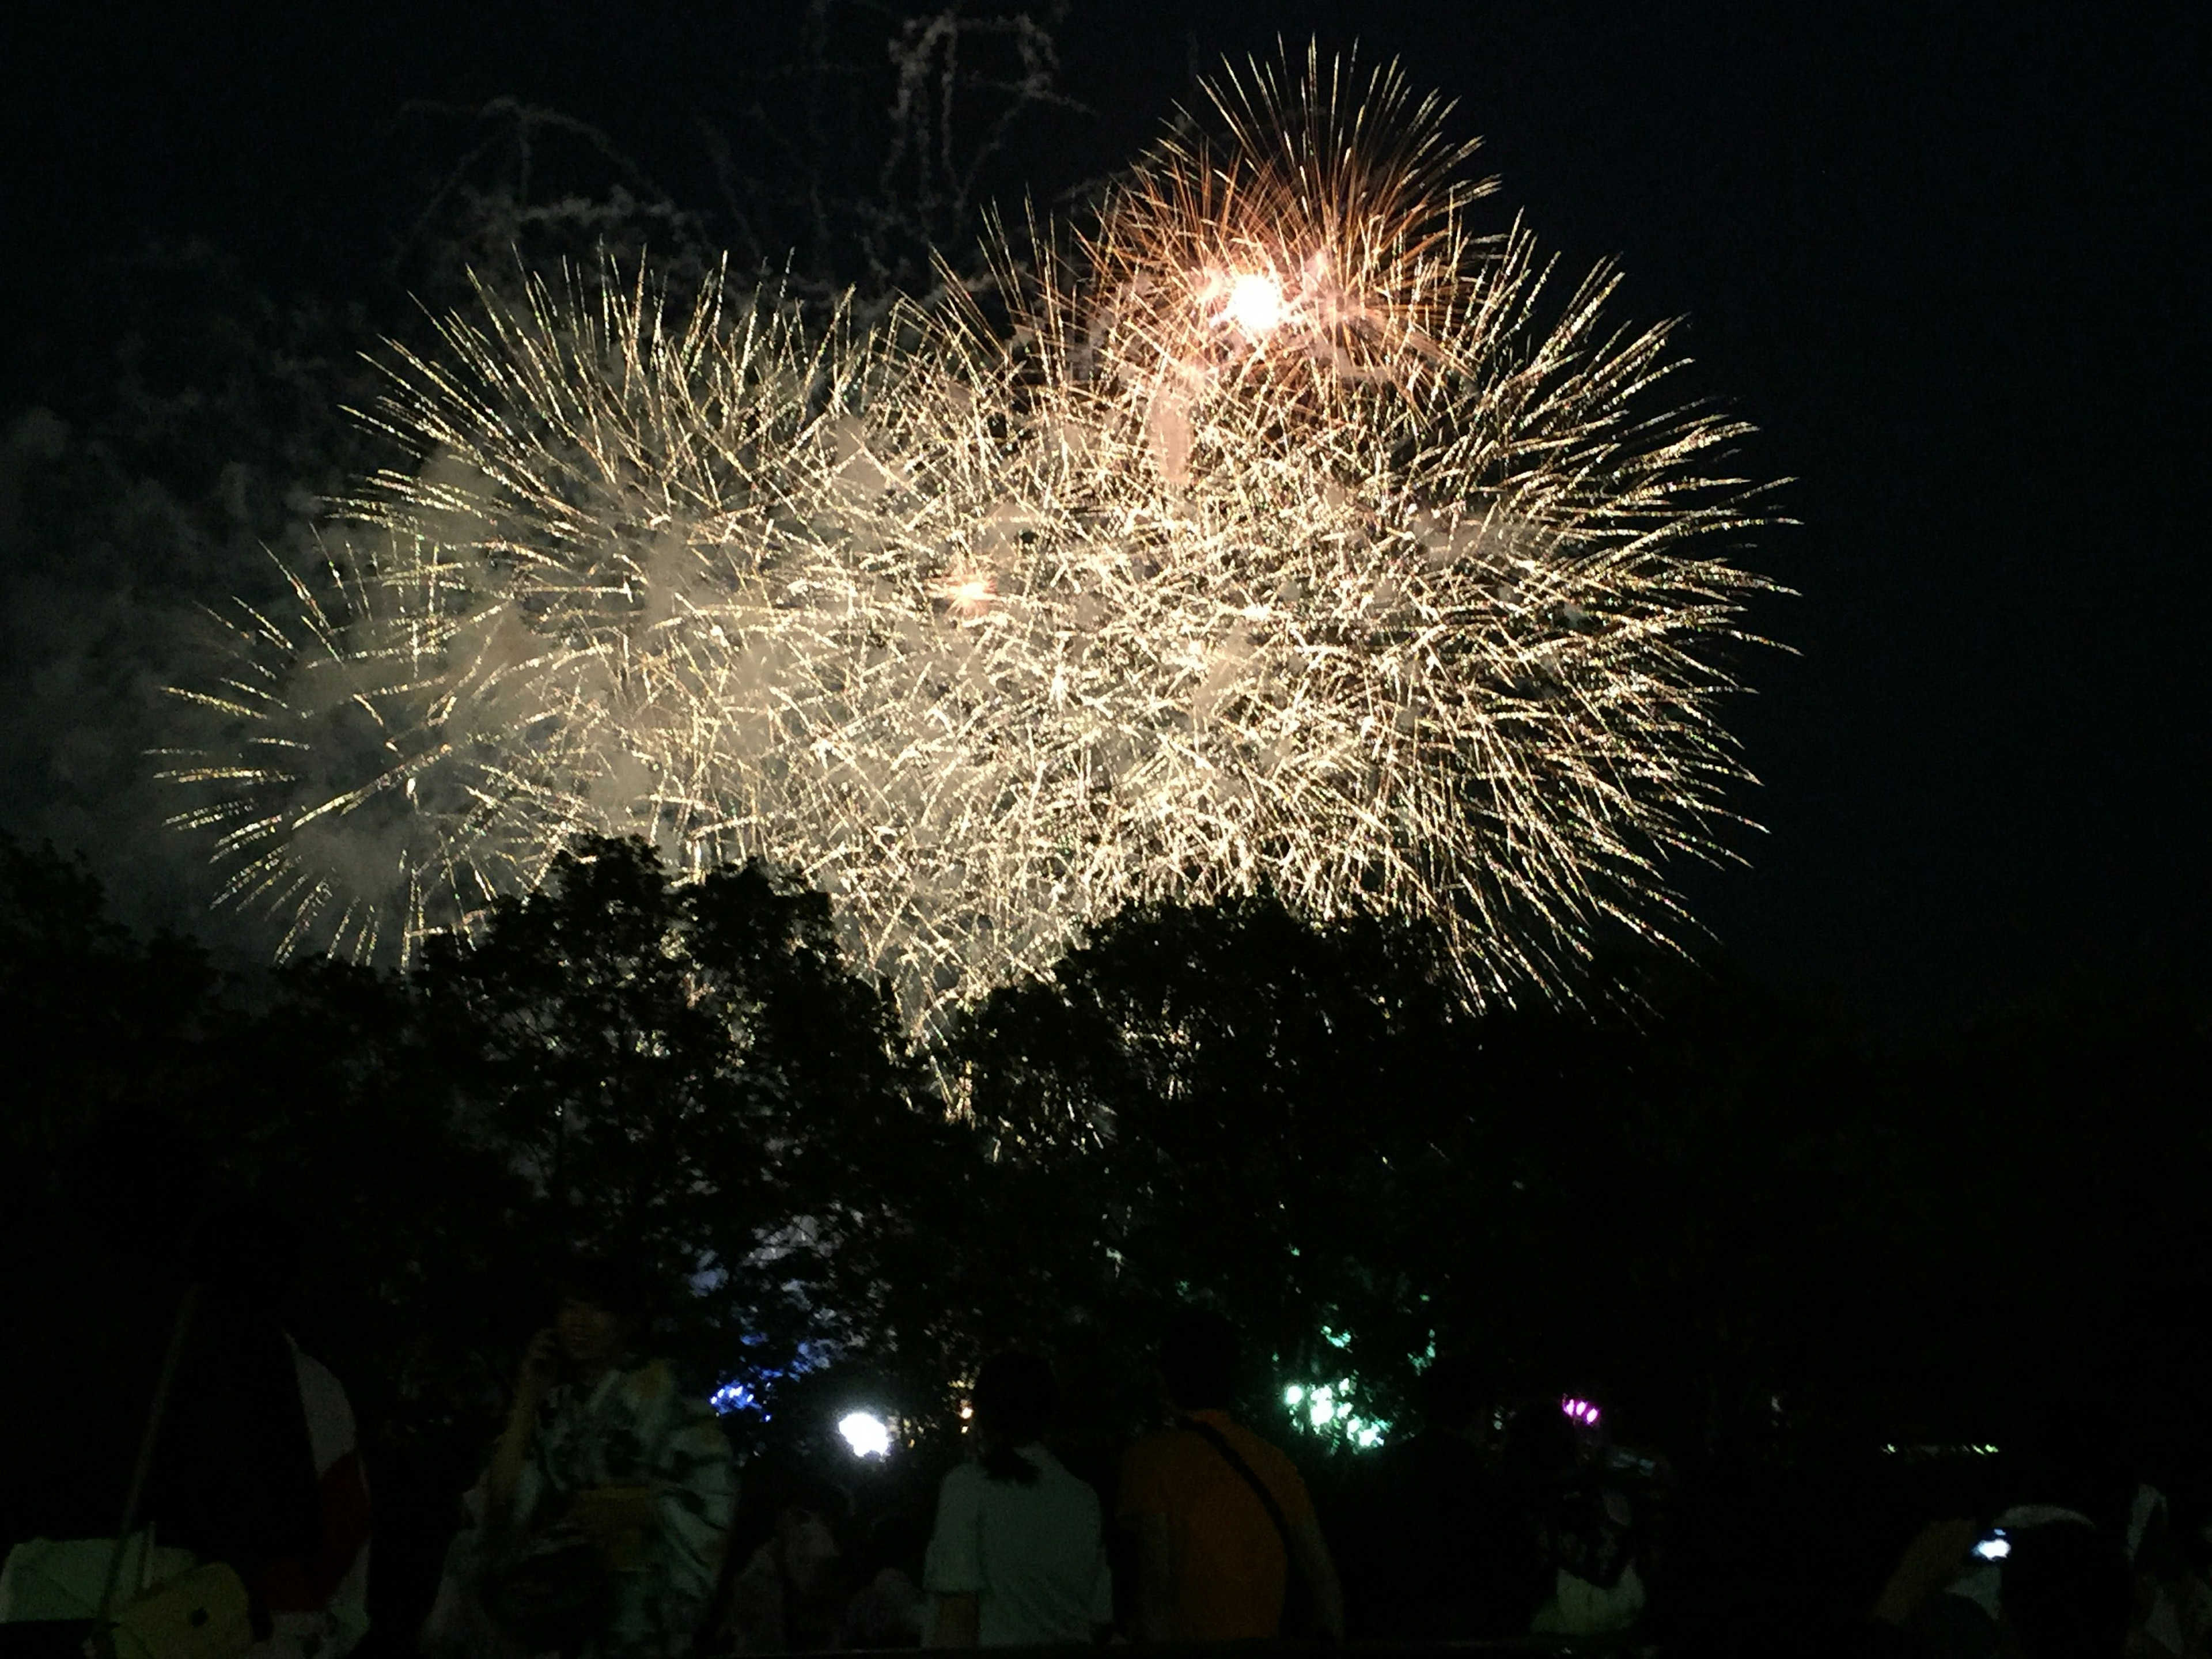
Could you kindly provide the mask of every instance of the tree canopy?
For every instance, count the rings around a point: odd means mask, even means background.
[[[1412,1427],[1419,1371],[1437,1354],[1474,1364],[1502,1398],[1585,1390],[1685,1463],[1742,1469],[1887,1441],[2000,1438],[2049,1413],[2183,1386],[2212,1246],[2201,1189],[2208,1133],[2191,1085],[2212,1055],[2205,1010],[2177,997],[2098,988],[1910,1045],[1877,1047],[1844,1017],[1714,969],[1640,959],[1608,963],[1579,1006],[1455,1012],[1424,937],[1369,917],[1314,927],[1269,898],[1126,913],[1039,977],[973,1006],[936,1052],[912,1048],[886,993],[846,963],[829,898],[757,865],[681,881],[641,842],[586,842],[543,884],[398,975],[319,961],[240,977],[185,941],[116,927],[83,871],[47,854],[0,848],[0,1020],[16,1083],[0,1121],[0,1265],[53,1363],[9,1370],[2,1410],[56,1432],[9,1438],[0,1533],[101,1531],[119,1498],[128,1448],[99,1425],[137,1419],[198,1236],[241,1213],[298,1246],[288,1325],[344,1378],[364,1421],[386,1512],[426,1552],[484,1451],[518,1352],[547,1315],[546,1279],[566,1250],[611,1251],[642,1266],[661,1291],[652,1340],[702,1391],[724,1383],[739,1443],[818,1443],[842,1406],[861,1399],[899,1416],[921,1453],[957,1442],[959,1394],[986,1353],[1017,1343],[1054,1355],[1068,1385],[1075,1438],[1108,1448],[1154,1408],[1147,1352],[1166,1311],[1194,1302],[1232,1312],[1254,1340],[1249,1413],[1326,1462]],[[435,1569],[402,1550],[382,1558],[402,1597]]]

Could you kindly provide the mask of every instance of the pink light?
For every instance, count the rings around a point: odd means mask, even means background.
[[[1589,1426],[1595,1426],[1600,1419],[1600,1409],[1595,1403],[1576,1397],[1567,1396],[1562,1398],[1560,1404],[1563,1413],[1578,1423]]]

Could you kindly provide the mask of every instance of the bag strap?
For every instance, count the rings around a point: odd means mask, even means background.
[[[1287,1569],[1294,1577],[1298,1565],[1288,1519],[1274,1495],[1224,1434],[1212,1425],[1194,1418],[1184,1418],[1182,1426],[1203,1437],[1244,1481],[1260,1502],[1278,1534],[1285,1551]]]

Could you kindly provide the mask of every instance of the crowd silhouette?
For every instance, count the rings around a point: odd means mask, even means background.
[[[0,1128],[0,1246],[21,1340],[0,1374],[0,1645],[75,1654],[103,1609],[131,1659],[266,1650],[270,1659],[465,1652],[781,1651],[1016,1642],[1285,1640],[1929,1653],[2203,1650],[2206,1488],[2191,1339],[2203,1283],[2203,1028],[2179,1003],[2002,1026],[1886,1059],[1775,999],[1723,979],[1635,981],[1645,1012],[1442,1016],[1406,942],[1371,927],[1315,931],[1268,904],[1134,915],[924,1055],[896,1043],[882,997],[842,967],[821,898],[755,871],[685,886],[641,846],[601,844],[459,948],[398,976],[318,963],[250,981],[106,923],[81,874],[14,850],[0,859],[0,1017],[19,1088]],[[849,1450],[835,1425],[864,1407],[872,1455]]]
[[[655,1286],[619,1259],[577,1255],[549,1276],[549,1317],[520,1358],[506,1424],[459,1509],[435,1601],[418,1632],[379,1632],[378,1654],[412,1646],[427,1659],[717,1659],[717,1656],[916,1647],[1063,1648],[1120,1641],[1204,1647],[1370,1641],[1421,1649],[1484,1642],[1534,1650],[1688,1651],[1645,1618],[1667,1596],[1674,1471],[1663,1453],[1616,1443],[1601,1403],[1579,1395],[1513,1396],[1473,1356],[1445,1355],[1425,1369],[1421,1427],[1372,1455],[1324,1512],[1291,1456],[1237,1415],[1255,1380],[1235,1323],[1221,1311],[1193,1305],[1169,1316],[1150,1360],[1156,1419],[1092,1484],[1054,1449],[1062,1392],[1052,1363],[1022,1349],[993,1355],[963,1388],[962,1459],[935,1483],[853,1480],[783,1445],[738,1458],[712,1408],[649,1351]],[[137,1554],[109,1541],[19,1543],[0,1582],[0,1641],[64,1632],[110,1659],[347,1659],[368,1638],[368,1492],[342,1384],[284,1332],[270,1274],[284,1239],[276,1218],[241,1211],[204,1230],[198,1273],[179,1313],[123,1523]],[[1770,1634],[1771,1650],[1909,1659],[2148,1659],[2212,1652],[2205,1527],[2184,1528],[2166,1494],[2135,1478],[2106,1423],[2066,1417],[1981,1514],[1935,1516],[1909,1541],[1862,1618]]]

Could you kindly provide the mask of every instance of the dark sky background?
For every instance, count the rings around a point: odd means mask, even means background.
[[[2207,919],[2208,651],[2204,109],[2212,106],[2206,7],[1962,5],[1216,4],[1181,9],[1079,3],[1057,26],[1066,91],[1091,110],[1032,128],[1009,174],[1045,200],[1127,158],[1188,87],[1191,65],[1304,37],[1404,58],[1414,80],[1458,99],[1457,130],[1485,136],[1484,167],[1571,266],[1618,254],[1631,316],[1685,315],[1696,389],[1720,394],[1759,427],[1754,467],[1795,478],[1779,501],[1801,526],[1771,532],[1753,562],[1801,593],[1757,620],[1797,651],[1748,665],[1759,693],[1734,714],[1764,785],[1741,803],[1767,833],[1740,838],[1749,870],[1680,875],[1698,914],[1753,969],[1798,987],[1836,986],[1879,1021],[1899,1028],[2090,973],[2192,971]],[[199,7],[15,2],[0,28],[0,192],[8,233],[0,422],[56,392],[58,366],[112,355],[89,276],[152,237],[201,236],[272,295],[376,302],[394,234],[465,142],[400,118],[410,100],[471,105],[508,93],[596,125],[682,202],[716,205],[694,116],[733,130],[750,80],[790,52],[797,6],[362,4],[351,0]]]

